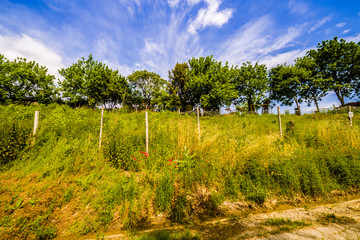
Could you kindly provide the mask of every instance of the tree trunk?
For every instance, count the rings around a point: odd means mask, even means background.
[[[254,112],[255,111],[254,106],[254,105],[251,98],[249,98],[248,101],[248,111],[250,112]]]
[[[346,105],[345,104],[343,95],[342,97],[341,94],[340,90],[335,90],[333,91],[336,93],[336,97],[337,95],[339,102],[340,100],[341,106],[342,106]]]
[[[301,112],[300,105],[299,104],[296,96],[294,96],[294,100],[297,106],[297,108],[301,116]]]
[[[318,112],[320,112],[319,105],[318,107],[318,102],[316,97],[314,97],[314,101]]]

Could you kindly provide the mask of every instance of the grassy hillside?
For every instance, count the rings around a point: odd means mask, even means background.
[[[167,112],[149,114],[149,124],[150,146],[149,153],[145,153],[145,114],[141,112],[135,113],[105,112],[102,148],[98,148],[100,121],[100,110],[86,109],[72,109],[66,106],[43,106],[25,107],[12,105],[0,107],[0,236],[7,238],[47,239],[57,237],[75,236],[121,228],[127,229],[145,225],[150,222],[152,217],[161,213],[173,222],[185,223],[201,215],[213,216],[221,213],[219,206],[225,201],[246,201],[261,205],[265,202],[276,199],[280,202],[290,202],[300,198],[318,198],[328,195],[332,190],[351,191],[356,190],[360,183],[360,123],[355,112],[354,127],[349,126],[346,114],[324,114],[297,116],[283,115],[284,138],[279,138],[277,116],[273,115],[231,115],[201,118],[201,141],[198,140],[196,117]],[[31,138],[34,110],[40,110],[40,124],[36,139]]]

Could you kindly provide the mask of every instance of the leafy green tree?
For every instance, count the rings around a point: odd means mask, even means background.
[[[242,64],[241,69],[234,69],[234,82],[239,95],[237,102],[243,103],[247,103],[249,113],[250,112],[254,112],[258,107],[266,98],[266,94],[268,90],[268,85],[269,81],[266,66],[256,62],[254,66],[249,62]]]
[[[151,108],[154,108],[155,103],[153,100],[158,97],[159,93],[163,96],[167,81],[163,79],[158,74],[151,72],[146,71],[148,70],[135,71],[127,77],[133,90],[133,94],[137,97],[137,101],[146,105]]]
[[[317,111],[320,111],[318,102],[322,100],[322,98],[326,96],[327,92],[324,85],[325,80],[323,79],[321,74],[318,70],[317,65],[313,58],[308,56],[304,56],[304,57],[296,59],[295,66],[301,74],[299,74],[300,80],[300,95],[304,101],[308,103],[308,107],[313,103],[316,105]]]
[[[108,106],[112,108],[117,104],[122,103],[127,95],[130,95],[129,87],[125,78],[117,70],[113,70],[104,64],[93,59],[92,55],[89,55],[88,59],[82,58],[76,63],[67,68],[62,68],[59,72],[65,79],[59,83],[62,91],[63,97],[72,105],[78,105],[89,104],[90,106],[101,105]]]
[[[238,94],[232,79],[233,73],[227,64],[223,67],[221,62],[214,60],[212,56],[206,56],[208,57],[192,58],[189,62],[190,69],[188,74],[189,80],[186,85],[186,89],[190,90],[189,100],[192,104],[200,106],[205,110],[218,110],[222,106],[229,105],[232,101],[238,97]]]
[[[191,95],[191,92],[186,86],[189,81],[188,73],[189,71],[189,65],[186,63],[177,63],[174,68],[170,71],[169,72],[169,79],[168,90],[169,94],[171,97],[171,105],[175,107],[179,108],[183,111],[185,110],[186,106],[190,104],[189,99]]]
[[[301,96],[302,91],[301,90],[301,79],[304,78],[304,73],[303,69],[301,70],[294,66],[290,65],[283,64],[272,68],[270,71],[270,81],[271,99],[281,102],[283,105],[290,106],[295,102],[299,112],[301,111],[300,104],[303,100]]]
[[[316,50],[309,50],[308,55],[313,58],[324,79],[325,79],[324,84],[327,90],[333,90],[341,104],[341,105],[345,105],[344,97],[350,98],[354,97],[355,90],[359,91],[360,69],[359,65],[360,61],[359,57],[360,53],[360,45],[353,42],[346,42],[343,38],[339,41],[337,37],[332,40],[327,40],[318,45]]]
[[[40,65],[34,61],[28,61],[23,58],[18,58],[13,61],[7,60],[4,56],[0,55],[0,99],[2,102],[23,103],[38,102],[47,104],[51,102],[56,94],[56,89],[54,83],[55,76],[47,74],[48,69],[45,67]]]

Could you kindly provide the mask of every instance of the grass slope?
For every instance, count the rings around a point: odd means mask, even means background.
[[[297,196],[310,197],[319,197],[333,190],[354,190],[360,185],[360,139],[359,122],[356,117],[352,128],[348,125],[347,114],[283,115],[284,138],[279,138],[277,115],[232,115],[201,118],[201,141],[198,140],[196,117],[167,112],[149,113],[150,151],[145,154],[145,113],[105,112],[102,150],[98,149],[100,122],[100,111],[91,109],[72,109],[66,106],[55,105],[26,107],[12,105],[0,107],[0,237],[19,239],[50,239],[57,236],[84,235],[90,232],[98,232],[122,228],[132,228],[147,224],[153,216],[162,213],[173,222],[185,223],[200,215],[215,215],[220,213],[219,206],[224,200],[253,202],[261,205],[268,199],[280,198],[293,199]],[[36,139],[31,138],[34,110],[40,110],[40,124]]]

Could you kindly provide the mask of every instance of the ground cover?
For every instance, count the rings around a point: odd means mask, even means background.
[[[360,183],[360,139],[359,122],[355,115],[353,127],[349,126],[346,114],[324,113],[304,116],[286,115],[282,117],[284,136],[279,137],[277,115],[231,115],[200,118],[201,124],[201,139],[198,141],[196,116],[167,112],[149,112],[149,153],[145,149],[145,116],[144,112],[126,113],[119,111],[106,111],[104,117],[104,129],[101,149],[99,149],[100,110],[71,108],[57,105],[24,107],[11,105],[0,107],[0,155],[1,161],[0,182],[0,236],[11,239],[49,239],[105,232],[117,229],[134,229],[146,226],[158,218],[168,219],[172,223],[189,224],[204,216],[217,216],[230,213],[224,207],[227,203],[244,202],[254,208],[311,201],[318,201],[332,197],[335,193],[344,194],[355,193]],[[34,140],[31,136],[34,110],[40,110],[39,130]],[[285,220],[285,226],[290,228],[298,224]]]

